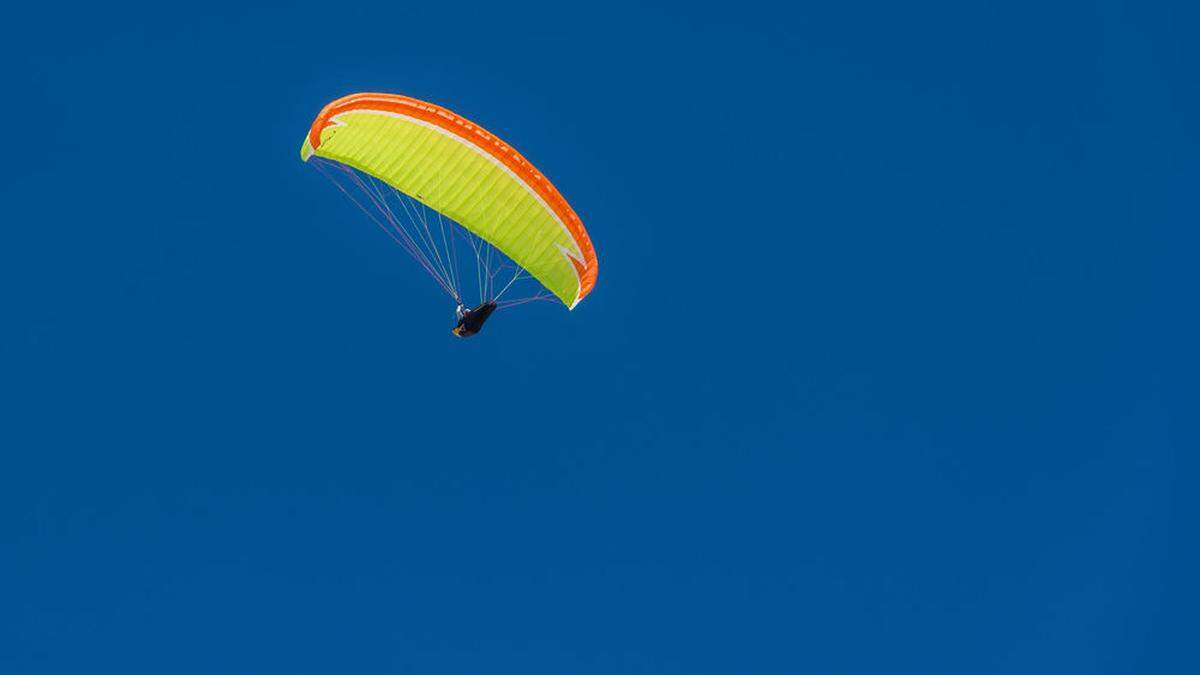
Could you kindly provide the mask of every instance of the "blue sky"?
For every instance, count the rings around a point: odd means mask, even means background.
[[[1178,673],[1197,672],[1196,399],[1197,51],[1188,31],[1200,16],[1183,2],[854,2],[785,9],[762,3],[652,5],[323,3],[74,7],[42,2],[11,9],[4,31],[5,117],[3,377],[6,400],[0,479],[0,672],[17,674],[170,673]],[[305,130],[325,101],[358,90],[394,91],[442,103],[508,139],[555,181],[589,227],[602,265],[597,290],[573,313],[546,304],[499,314],[477,340],[451,339],[452,308],[429,279],[296,155]]]

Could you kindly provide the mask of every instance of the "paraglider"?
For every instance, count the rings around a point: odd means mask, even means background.
[[[458,322],[451,332],[458,337],[465,338],[478,334],[485,322],[497,308],[497,303],[489,301],[473,309],[468,309],[460,304],[456,311]]]
[[[558,301],[572,309],[595,287],[598,265],[593,244],[578,215],[550,181],[509,144],[470,121],[438,105],[395,94],[363,93],[342,97],[328,104],[315,119],[301,147],[301,159],[315,165],[416,260],[455,303],[457,323],[452,332],[460,338],[476,335],[493,312],[520,304],[542,300]],[[472,310],[464,296],[470,286],[469,260],[473,257],[478,301]],[[535,287],[532,295],[517,296],[520,285]]]

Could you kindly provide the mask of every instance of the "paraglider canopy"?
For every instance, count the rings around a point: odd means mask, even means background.
[[[438,105],[395,94],[363,93],[342,97],[325,106],[312,125],[301,147],[301,159],[316,165],[414,257],[459,306],[464,306],[464,282],[469,279],[458,259],[461,252],[475,260],[479,305],[465,313],[474,323],[456,325],[455,334],[474,334],[496,309],[533,300],[556,299],[572,309],[595,287],[598,265],[593,245],[577,214],[550,181],[509,144],[470,121]],[[524,280],[538,287],[535,296],[501,299]]]

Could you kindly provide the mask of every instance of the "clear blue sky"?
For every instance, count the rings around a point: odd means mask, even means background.
[[[87,8],[35,2],[8,8],[3,33],[5,149],[3,227],[3,439],[0,446],[0,673],[15,675],[370,674],[1197,673],[1195,608],[1200,605],[1195,395],[1200,99],[1192,2],[851,2],[788,10],[751,1],[716,5],[449,3],[302,2],[263,11],[250,3]],[[427,277],[297,156],[302,136],[325,101],[358,90],[394,91],[442,103],[509,139],[553,179],[588,224],[602,265],[597,290],[574,312],[542,304],[499,315],[475,341],[451,339],[452,308]]]

